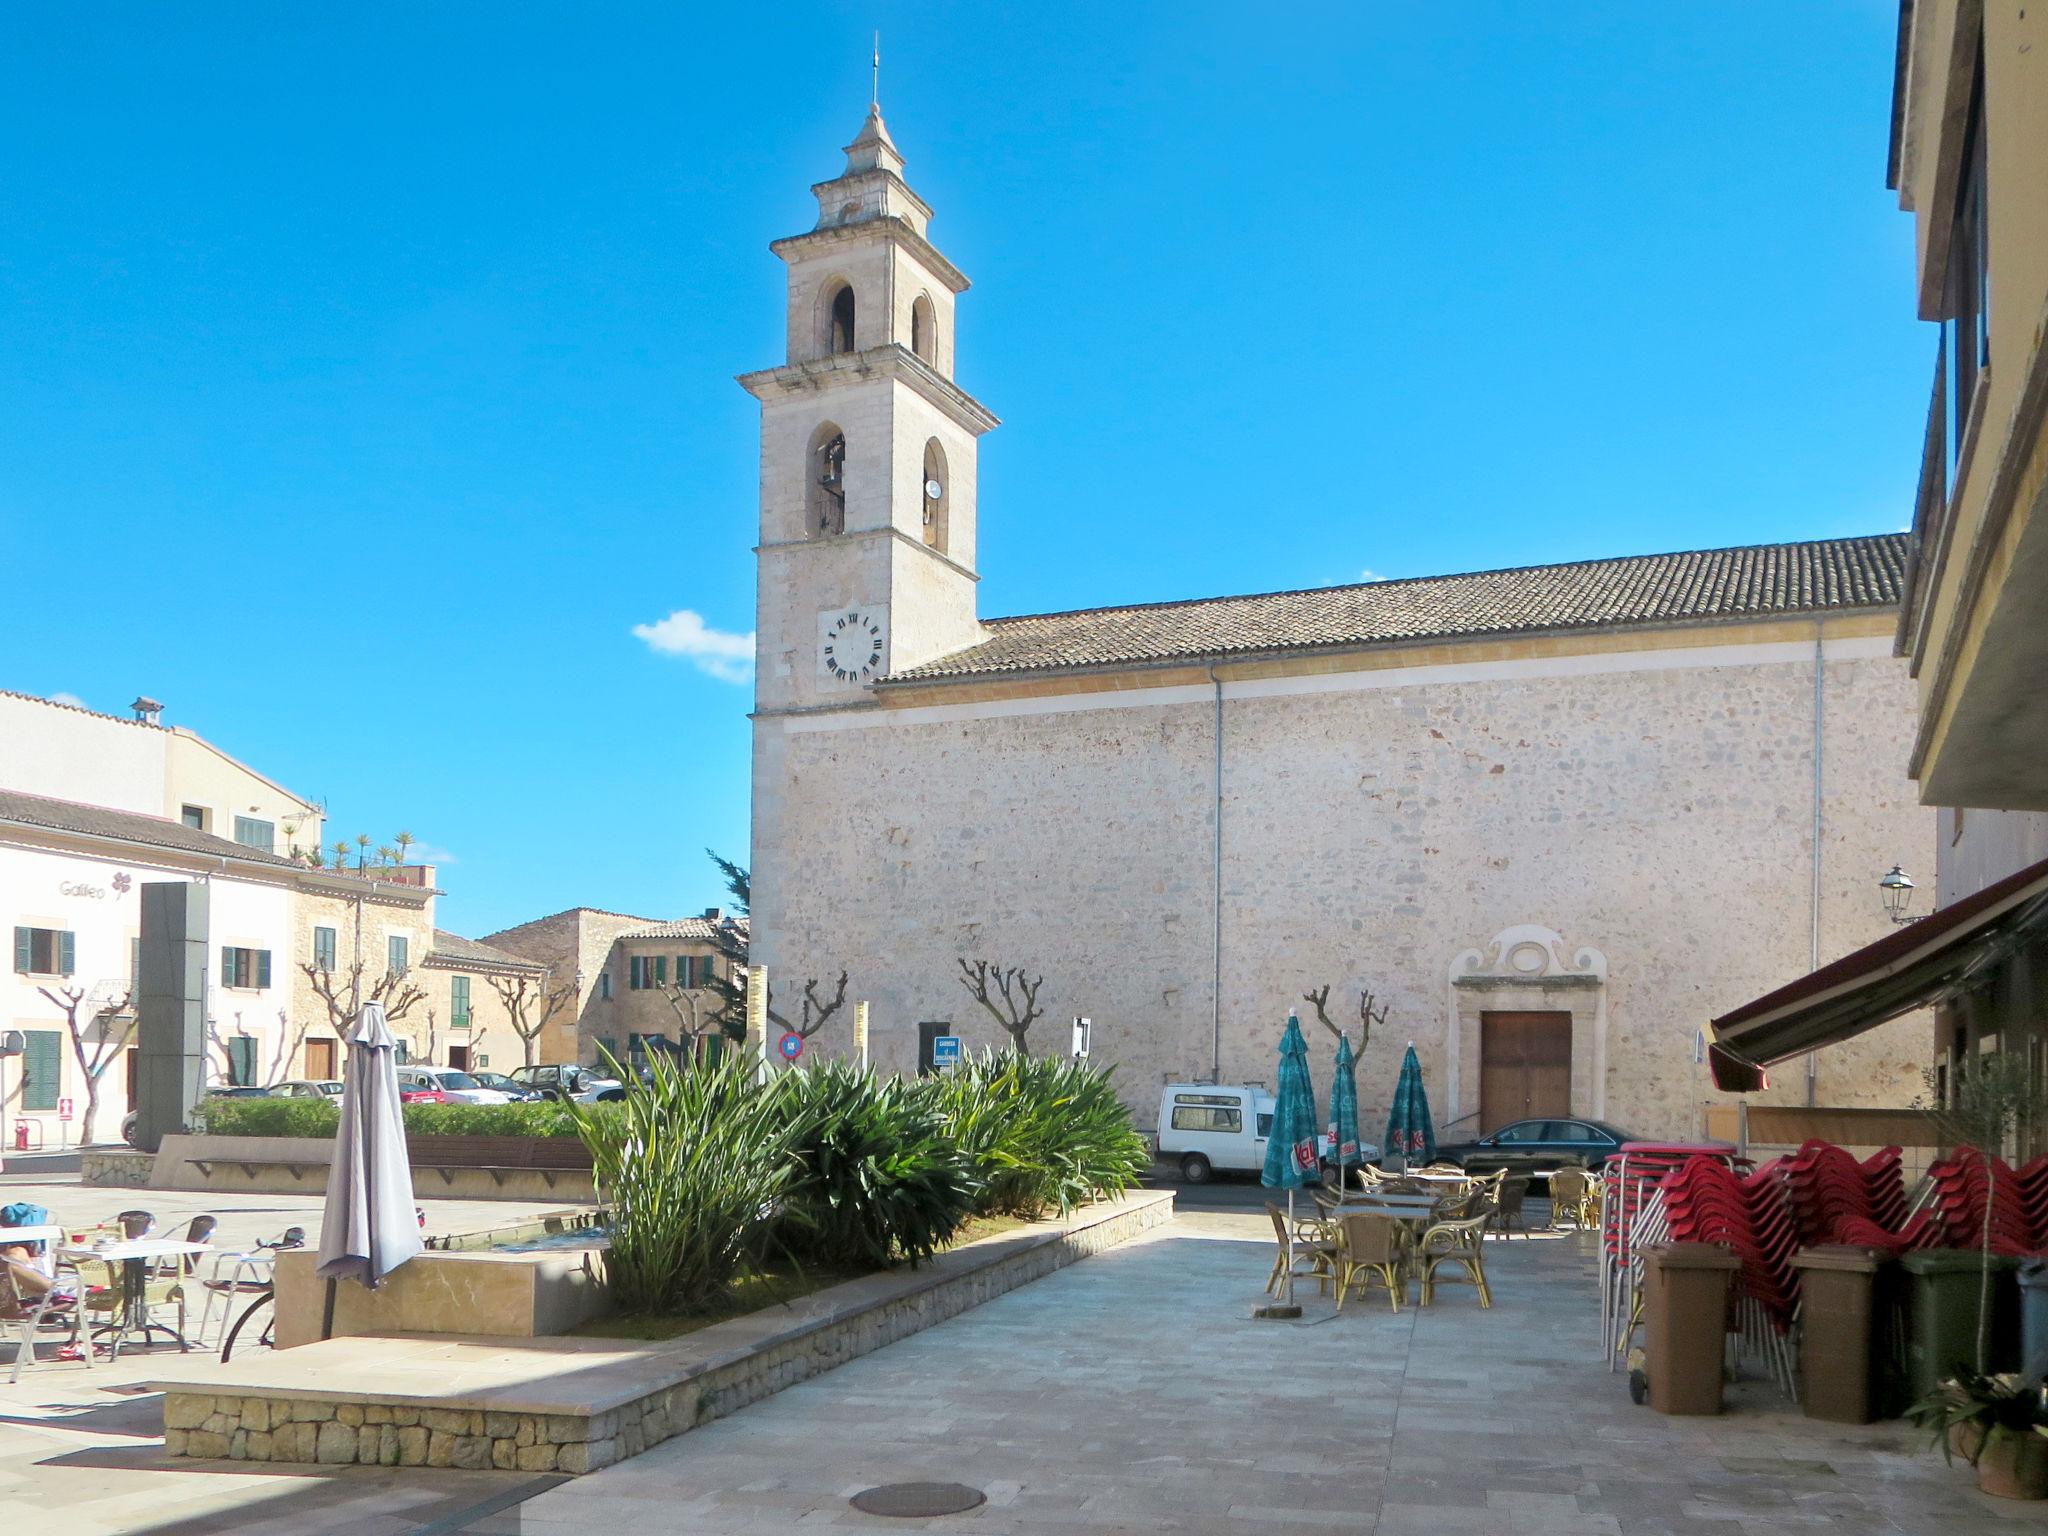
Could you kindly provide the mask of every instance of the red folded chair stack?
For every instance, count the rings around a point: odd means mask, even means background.
[[[1611,1157],[1603,1167],[1602,1236],[1604,1248],[1611,1262],[1622,1255],[1649,1190],[1659,1185],[1671,1171],[1699,1155],[1699,1148],[1676,1144],[1627,1143],[1619,1156]]]
[[[1941,1231],[1939,1245],[1960,1248],[1976,1248],[1985,1241],[1987,1195],[1989,1208],[1990,1248],[1994,1253],[2016,1257],[2032,1256],[2048,1245],[2048,1209],[2029,1200],[2030,1186],[2043,1184],[2039,1158],[2018,1172],[1997,1157],[1988,1158],[1976,1148],[1961,1145],[1951,1158],[1935,1164],[1928,1171],[1935,1190],[1934,1212]]]
[[[1898,1233],[1906,1229],[1908,1206],[1901,1151],[1898,1146],[1887,1146],[1860,1165],[1869,1200],[1869,1216],[1876,1224],[1887,1231]]]
[[[1737,1294],[1757,1302],[1780,1333],[1789,1327],[1796,1302],[1796,1279],[1789,1261],[1799,1241],[1778,1163],[1768,1164],[1743,1177],[1718,1160],[1696,1156],[1665,1177],[1661,1187],[1672,1241],[1724,1244],[1742,1262]]]
[[[1924,1246],[1924,1222],[1908,1224],[1899,1147],[1887,1147],[1861,1165],[1842,1147],[1811,1139],[1782,1163],[1787,1194],[1802,1245],[1850,1244],[1880,1248],[1895,1255],[1912,1246]]]

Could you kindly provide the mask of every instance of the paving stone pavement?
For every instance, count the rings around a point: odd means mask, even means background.
[[[1436,1307],[1391,1314],[1382,1292],[1337,1315],[1310,1296],[1302,1323],[1254,1322],[1249,1316],[1271,1257],[1265,1217],[1200,1212],[591,1477],[578,1479],[468,1527],[479,1536],[541,1536],[615,1530],[717,1536],[814,1530],[956,1530],[963,1533],[1376,1533],[1380,1536],[1563,1532],[1642,1536],[1762,1536],[1829,1529],[1963,1536],[2048,1529],[2048,1508],[1986,1499],[1901,1424],[1852,1428],[1805,1421],[1762,1381],[1738,1383],[1721,1419],[1671,1419],[1637,1407],[1599,1361],[1592,1239],[1548,1236],[1488,1245],[1497,1305],[1482,1312],[1468,1288],[1445,1288]],[[846,1502],[864,1486],[900,1480],[964,1481],[987,1491],[989,1503],[967,1514],[921,1521],[868,1517]]]
[[[38,1363],[10,1387],[0,1371],[0,1528],[75,1536],[206,1536],[218,1532],[406,1536],[529,1486],[533,1479],[516,1474],[417,1469],[259,1467],[253,1464],[175,1462],[162,1454],[162,1398],[124,1395],[122,1389],[163,1374],[177,1352],[161,1346],[93,1367],[55,1361],[47,1344]],[[9,1177],[3,1198],[42,1204],[66,1224],[85,1224],[134,1206],[152,1211],[162,1230],[177,1231],[202,1210],[220,1216],[218,1246],[230,1248],[273,1236],[295,1222],[317,1237],[324,1195],[224,1194],[99,1187],[81,1184],[76,1174],[53,1173],[44,1178]],[[448,1201],[422,1198],[430,1232],[464,1232],[517,1222],[564,1203]],[[11,1367],[13,1337],[3,1357]]]
[[[496,1515],[479,1508],[534,1491],[524,1474],[371,1468],[274,1470],[243,1463],[169,1463],[161,1453],[159,1399],[107,1393],[116,1380],[147,1377],[146,1360],[91,1372],[40,1367],[0,1400],[0,1514],[9,1524],[79,1536],[232,1532],[515,1536],[778,1533],[811,1530],[957,1530],[965,1535],[1138,1533],[1611,1533],[1615,1536],[1773,1536],[1830,1529],[1925,1536],[2014,1536],[2048,1528],[2048,1507],[1989,1501],[1900,1424],[1854,1428],[1806,1422],[1761,1382],[1739,1383],[1721,1419],[1665,1419],[1629,1403],[1624,1382],[1599,1364],[1591,1239],[1541,1238],[1488,1245],[1498,1305],[1481,1312],[1468,1289],[1447,1289],[1437,1308],[1389,1313],[1384,1294],[1349,1304],[1340,1318],[1309,1294],[1302,1323],[1252,1322],[1272,1240],[1263,1215],[1191,1212],[1157,1234],[1110,1251],[591,1477],[569,1481]],[[978,1511],[928,1521],[879,1519],[850,1509],[850,1495],[880,1481],[968,1481],[990,1497]]]

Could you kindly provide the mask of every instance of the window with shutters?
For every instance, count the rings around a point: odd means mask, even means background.
[[[53,1111],[57,1109],[62,1087],[61,1079],[64,1038],[62,1032],[47,1030],[25,1030],[25,1050],[22,1058],[21,1107],[25,1110]]]
[[[275,852],[275,824],[267,820],[238,815],[234,819],[234,842],[267,852]]]
[[[387,937],[387,964],[389,972],[395,976],[403,976],[409,971],[409,940],[403,935],[392,935]]]
[[[452,977],[450,983],[450,1021],[453,1028],[469,1028],[471,1021],[470,977],[458,975]]]
[[[628,956],[628,990],[642,990],[645,986],[645,962],[641,956]]]
[[[220,952],[220,985],[225,988],[242,989],[262,989],[271,986],[271,953],[267,950],[224,945]]]
[[[654,970],[654,982],[657,987],[666,986],[668,979],[668,956],[654,956],[653,960]]]
[[[50,976],[70,976],[76,972],[75,935],[72,931],[23,926],[14,928],[14,968],[17,973]]]
[[[334,927],[316,926],[313,931],[313,964],[319,970],[331,972],[336,967],[337,944],[337,931]]]
[[[612,981],[609,971],[601,971],[598,979],[599,985],[599,996],[601,1000],[608,1001],[612,999],[613,993]]]
[[[225,1041],[228,1058],[230,1086],[255,1086],[257,1075],[256,1059],[257,1043],[256,1038],[246,1035],[235,1035]]]

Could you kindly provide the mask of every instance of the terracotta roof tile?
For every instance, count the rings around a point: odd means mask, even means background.
[[[890,677],[888,683],[1193,661],[1290,651],[1365,648],[1520,633],[1687,625],[1895,606],[1900,600],[1907,537],[1904,533],[1606,559],[1306,590],[991,619],[986,641]]]

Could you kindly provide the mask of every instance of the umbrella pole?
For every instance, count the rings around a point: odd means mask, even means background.
[[[1292,1241],[1295,1228],[1295,1189],[1291,1184],[1288,1189],[1287,1235],[1285,1249],[1286,1265],[1284,1299],[1285,1304],[1293,1305],[1293,1268]]]
[[[336,1300],[337,1280],[328,1279],[325,1286],[321,1339],[326,1340],[332,1338]]]

